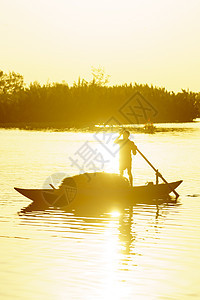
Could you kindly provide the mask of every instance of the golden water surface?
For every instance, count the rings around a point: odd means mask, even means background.
[[[118,172],[118,153],[112,156],[94,137],[94,133],[68,132],[50,132],[14,130],[0,130],[0,266],[0,299],[53,299],[180,299],[200,299],[200,238],[200,183],[199,174],[200,158],[199,151],[200,123],[158,125],[166,130],[151,135],[142,133],[135,133],[132,137],[138,147],[159,170],[168,181],[184,179],[178,190],[180,197],[177,204],[155,206],[151,205],[137,205],[123,211],[112,211],[99,215],[82,215],[70,214],[61,209],[59,210],[52,209],[19,214],[20,210],[31,202],[15,191],[14,186],[26,188],[42,188],[48,176],[54,181],[54,174],[74,175],[79,173],[79,169],[71,163],[70,158],[77,159],[77,153],[87,140],[89,145],[103,155],[106,161],[101,168],[108,172]],[[134,184],[139,185],[155,180],[153,171],[137,153],[133,160]]]

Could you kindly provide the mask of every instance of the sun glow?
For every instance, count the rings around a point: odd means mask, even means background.
[[[111,217],[116,218],[117,218],[121,215],[119,211],[112,211],[110,214]]]
[[[112,133],[108,132],[96,132],[93,137],[95,140],[95,146],[97,150],[97,152],[101,154],[102,157],[104,162],[102,168],[103,166],[103,171],[110,173],[119,173],[119,160],[118,145],[114,144],[113,141],[114,139]],[[117,136],[116,132],[115,135],[116,136]]]

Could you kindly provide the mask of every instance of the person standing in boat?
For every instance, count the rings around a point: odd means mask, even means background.
[[[116,138],[114,142],[115,144],[119,144],[120,149],[119,150],[119,165],[120,175],[124,176],[123,175],[124,171],[127,169],[129,180],[131,186],[133,185],[132,166],[132,154],[136,156],[136,152],[137,148],[135,144],[129,139],[130,133],[129,131],[125,130],[120,133],[119,137]],[[120,138],[123,134],[123,138],[121,140]]]

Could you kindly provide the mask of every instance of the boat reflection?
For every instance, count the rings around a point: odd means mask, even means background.
[[[47,209],[39,206],[35,207],[32,203],[27,207],[21,210],[19,214],[23,223],[32,224],[33,221],[36,226],[40,226],[42,221],[42,230],[52,231],[64,233],[68,233],[72,231],[76,235],[77,232],[87,233],[102,234],[104,231],[104,239],[107,235],[112,240],[117,238],[120,245],[118,245],[119,251],[126,260],[133,255],[141,255],[135,249],[135,243],[137,240],[138,231],[140,235],[142,226],[146,227],[146,233],[149,229],[149,226],[147,222],[148,216],[152,219],[154,219],[154,229],[159,231],[159,223],[166,211],[181,204],[172,200],[173,202],[165,204],[144,204],[127,206],[123,206],[115,208],[101,207],[93,207],[89,209],[87,207],[83,210],[78,210],[71,212],[64,208],[60,209],[50,208]],[[67,235],[64,234],[64,237],[72,238],[71,234]],[[37,219],[39,223],[37,225]],[[112,242],[111,245],[113,247]]]
[[[108,198],[98,195],[98,201],[92,197],[88,198],[84,197],[82,199],[78,198],[82,205],[70,206],[72,205],[64,206],[60,206],[62,207],[57,206],[55,207],[44,201],[38,202],[33,201],[26,207],[22,208],[19,214],[35,211],[44,211],[50,209],[62,209],[67,212],[72,213],[76,215],[83,216],[88,216],[99,215],[116,211],[122,211],[128,208],[129,209],[135,205],[142,204],[153,205],[157,207],[163,204],[173,204],[177,203],[176,199],[169,195],[160,199],[156,199],[152,198],[153,199],[145,198],[135,199],[132,204],[125,199],[121,199],[117,197],[111,196]]]

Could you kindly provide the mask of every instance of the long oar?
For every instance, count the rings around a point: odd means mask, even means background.
[[[150,162],[138,148],[136,147],[138,152],[145,160],[152,168],[156,173],[163,181],[164,182],[168,185],[171,191],[173,191],[173,192],[176,196],[176,200],[179,196],[179,195],[171,186],[165,179],[158,171]]]

